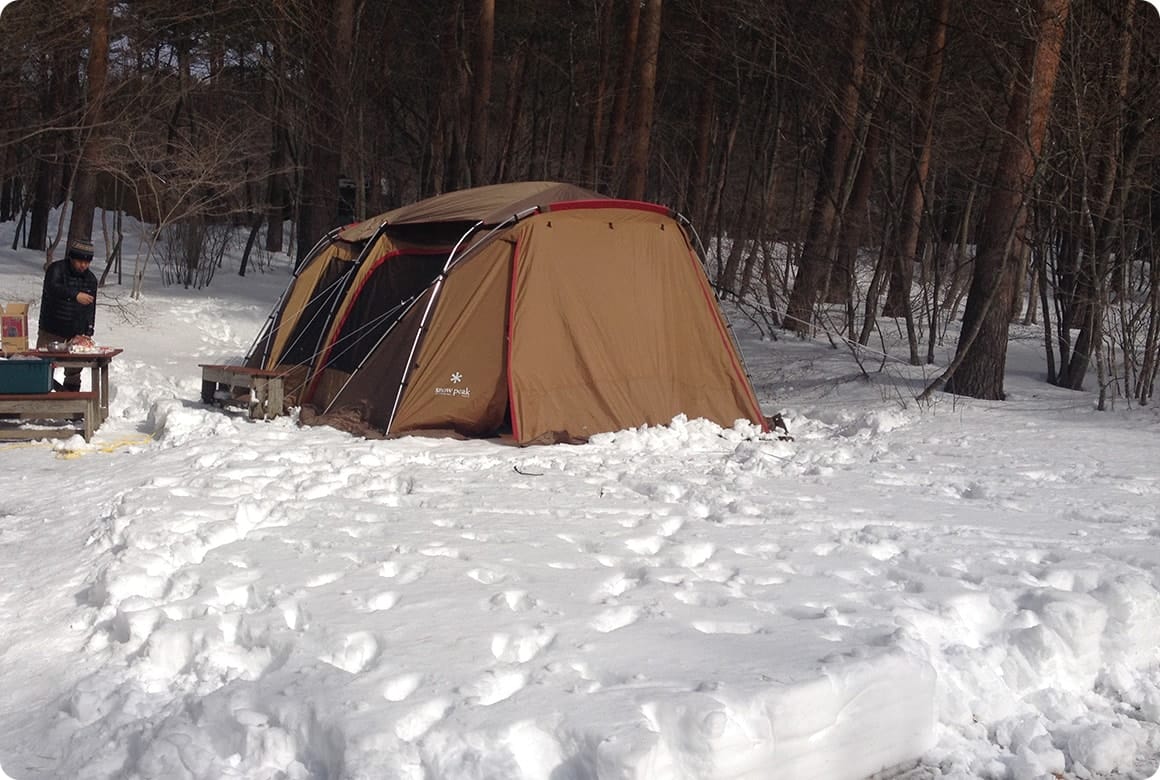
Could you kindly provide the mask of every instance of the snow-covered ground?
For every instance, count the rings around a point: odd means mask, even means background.
[[[1160,761],[1160,417],[1153,408],[1095,412],[1092,395],[1062,391],[1040,381],[1038,333],[1015,334],[1007,401],[995,404],[939,394],[927,405],[912,400],[935,369],[913,369],[893,360],[867,382],[850,353],[819,342],[764,341],[734,320],[764,410],[783,413],[796,440],[783,443],[743,423],[729,429],[678,417],[670,426],[601,434],[586,445],[515,448],[496,442],[413,438],[368,442],[328,428],[298,428],[290,417],[260,423],[200,403],[199,363],[239,361],[289,278],[285,265],[240,279],[224,268],[207,292],[149,286],[139,302],[115,285],[103,290],[96,341],[126,350],[112,365],[112,415],[92,440],[0,444],[0,778],[436,778],[579,780],[591,778],[927,778],[1148,778]],[[0,301],[39,301],[40,257],[0,249]],[[11,244],[11,223],[0,226],[0,245]]]

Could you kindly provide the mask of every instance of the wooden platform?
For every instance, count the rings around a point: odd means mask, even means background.
[[[0,394],[0,439],[11,440],[33,440],[43,438],[65,438],[81,432],[86,442],[90,441],[96,428],[101,423],[98,419],[100,414],[98,393],[90,391],[80,392],[57,392],[30,394]],[[62,428],[29,427],[28,424],[47,420],[67,421],[70,426]],[[10,423],[22,424],[24,427],[7,427]]]
[[[239,388],[249,389],[250,393],[249,417],[256,419],[268,419],[284,414],[284,398],[282,378],[278,372],[237,365],[199,364],[202,370],[202,401],[207,404],[218,403],[217,394],[220,389],[232,393]]]

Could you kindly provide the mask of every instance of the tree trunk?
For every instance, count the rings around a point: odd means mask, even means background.
[[[717,108],[716,81],[711,77],[706,80],[697,98],[695,136],[688,169],[688,191],[684,200],[687,205],[687,212],[694,225],[708,225],[706,191],[708,187],[711,161],[711,145]],[[704,53],[705,65],[710,65],[715,58],[713,53]]]
[[[278,108],[275,108],[275,116],[271,136],[271,149],[269,161],[270,168],[267,174],[266,219],[266,228],[265,247],[268,252],[281,252],[283,248],[283,224],[285,208],[285,173],[282,169],[285,163],[284,144],[284,136],[278,116]]]
[[[599,170],[599,161],[602,156],[602,145],[605,138],[606,103],[612,51],[613,15],[615,0],[601,0],[597,27],[597,77],[591,100],[592,107],[581,165],[581,176],[591,189],[598,190],[602,184],[602,177]],[[522,50],[515,55],[521,56]]]
[[[317,36],[313,41],[308,64],[308,91],[313,103],[307,123],[306,160],[303,170],[304,183],[297,230],[297,264],[303,262],[310,250],[326,232],[339,224],[339,182],[341,171],[341,131],[336,133],[333,118],[340,115],[342,84],[347,75],[353,22],[353,0],[337,0],[336,4],[320,0],[311,3],[317,18],[329,20],[329,34]]]
[[[512,157],[516,143],[517,131],[520,126],[520,120],[527,70],[528,59],[523,47],[513,54],[509,63],[507,83],[507,95],[504,112],[506,130],[503,145],[497,161],[495,182],[507,181],[508,172],[515,169]]]
[[[623,180],[618,171],[622,157],[622,145],[628,126],[628,108],[633,79],[641,15],[639,2],[630,2],[625,4],[628,15],[624,28],[624,37],[621,43],[621,61],[619,69],[617,85],[613,96],[613,102],[603,160],[604,174],[603,179],[610,187],[611,191],[617,191]]]
[[[239,265],[238,275],[244,277],[246,272],[250,256],[262,224],[263,218],[260,210],[255,209],[251,221],[250,228],[244,250]]]
[[[1123,12],[1119,50],[1120,59],[1114,88],[1120,113],[1115,130],[1105,149],[1091,209],[1086,214],[1089,250],[1087,254],[1088,272],[1080,274],[1079,295],[1082,299],[1084,316],[1062,383],[1074,390],[1081,390],[1095,349],[1102,338],[1104,314],[1108,299],[1114,242],[1122,227],[1126,194],[1130,187],[1140,142],[1143,136],[1142,117],[1125,134],[1122,121],[1123,107],[1128,101],[1132,44],[1132,25],[1134,0],[1127,0]]]
[[[54,133],[45,133],[41,141],[41,151],[36,163],[34,185],[26,244],[27,248],[35,250],[45,250],[47,246],[47,235],[49,219],[54,200],[53,196],[58,187],[59,167],[56,163],[59,142]]]
[[[487,114],[491,95],[495,25],[495,11],[494,0],[479,0],[479,9],[471,102],[470,132],[468,142],[469,186],[479,186],[485,184],[485,153],[488,142],[488,129]]]
[[[73,210],[70,218],[69,239],[91,239],[96,196],[96,174],[101,152],[101,132],[100,127],[108,67],[109,39],[109,0],[91,0],[89,59],[87,69],[88,87],[85,113],[81,132],[89,138],[82,144],[81,159],[74,194]]]
[[[430,94],[432,120],[427,131],[429,156],[430,161],[426,178],[421,188],[423,194],[442,194],[455,178],[454,151],[453,146],[457,135],[456,118],[459,114],[460,93],[457,86],[462,83],[463,77],[458,55],[461,2],[453,2],[443,15],[443,26],[438,39],[440,56],[439,82],[442,88]]]
[[[851,302],[858,252],[869,224],[869,199],[873,183],[880,135],[879,125],[871,117],[861,158],[853,183],[845,218],[842,222],[836,260],[831,273],[826,297],[829,302],[840,303]]]
[[[943,64],[950,5],[950,0],[939,0],[927,43],[924,64],[925,77],[917,100],[917,114],[914,119],[913,141],[914,165],[909,182],[902,214],[903,230],[892,271],[891,282],[883,314],[888,317],[902,316],[904,308],[910,306],[910,294],[914,265],[919,259],[916,255],[926,201],[924,194],[933,150],[933,122]]]
[[[1047,381],[1053,384],[1056,380],[1056,371],[1055,355],[1052,343],[1052,332],[1051,311],[1048,305],[1047,286],[1047,274],[1046,251],[1040,247],[1034,247],[1033,252],[1033,260],[1038,270],[1038,275],[1041,281],[1039,288],[1039,298],[1043,313],[1043,321],[1045,353],[1047,368]]]
[[[1035,39],[1028,40],[1023,59],[1026,70],[1016,74],[1006,125],[1007,132],[980,235],[972,280],[955,360],[956,367],[945,388],[952,393],[983,399],[1002,400],[1014,269],[1026,220],[1025,196],[1029,193],[1045,134],[1069,8],[1069,0],[1039,0],[1037,11],[1038,27]]]
[[[721,148],[720,161],[717,169],[716,180],[712,189],[712,196],[707,213],[707,221],[716,226],[715,233],[717,240],[718,250],[716,254],[719,262],[724,231],[721,204],[728,179],[738,132],[744,113],[744,102],[737,107],[724,138],[720,144]],[[718,282],[720,279],[724,268],[718,268]]]
[[[648,166],[651,135],[654,115],[654,106],[661,28],[662,0],[647,0],[642,22],[642,36],[638,67],[636,107],[631,136],[632,142],[632,151],[628,164],[625,192],[628,197],[635,200],[643,200],[647,187]]]
[[[842,177],[851,148],[859,101],[859,92],[864,75],[871,0],[852,0],[848,7],[849,31],[848,59],[849,70],[839,106],[832,116],[814,200],[798,270],[783,322],[785,327],[804,335],[812,328],[815,305],[821,292],[821,287],[828,273],[831,259],[828,252],[834,229]]]
[[[0,183],[0,222],[12,221],[20,210],[19,201],[19,195],[21,188],[20,179],[16,176],[9,176],[5,175]],[[5,166],[3,170],[7,171],[17,168],[16,159],[16,151],[10,148],[6,152]]]

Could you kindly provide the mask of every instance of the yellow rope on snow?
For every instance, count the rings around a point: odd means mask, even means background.
[[[147,444],[154,439],[149,433],[137,438],[125,438],[76,450],[59,450],[56,457],[64,459],[73,459],[92,452],[111,453],[121,448],[129,446]],[[43,447],[49,447],[54,446],[54,442],[42,439],[18,442],[0,445],[0,451],[20,448]]]
[[[123,447],[146,444],[153,440],[152,434],[146,434],[141,437],[133,439],[125,438],[106,443],[102,443],[97,446],[79,450],[62,450],[57,453],[57,458],[72,459],[94,452],[107,453],[111,453]]]

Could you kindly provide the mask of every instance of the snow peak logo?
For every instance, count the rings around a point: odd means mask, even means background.
[[[434,393],[438,396],[470,398],[471,394],[470,387],[461,387],[463,380],[463,375],[459,372],[454,372],[450,377],[450,381],[453,386],[447,387],[436,387]]]

